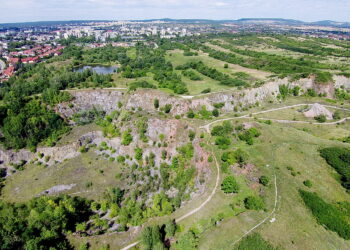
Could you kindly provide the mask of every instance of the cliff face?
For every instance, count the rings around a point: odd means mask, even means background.
[[[124,92],[119,91],[103,90],[84,90],[80,91],[79,90],[75,91],[70,91],[70,94],[75,98],[71,102],[58,104],[56,107],[56,112],[60,113],[64,117],[71,117],[75,113],[85,110],[90,110],[95,107],[109,113],[116,109],[118,102],[123,102]]]
[[[279,79],[268,82],[261,87],[241,90],[222,92],[196,96],[192,98],[188,98],[176,97],[157,90],[144,89],[136,91],[130,94],[121,91],[107,90],[72,91],[71,93],[74,97],[73,101],[69,103],[64,103],[57,105],[56,110],[64,117],[69,118],[75,113],[84,110],[88,110],[97,107],[109,113],[117,108],[118,101],[123,103],[123,108],[129,110],[142,108],[140,109],[153,113],[159,112],[154,108],[154,100],[159,99],[160,108],[166,104],[171,104],[172,108],[170,113],[173,115],[181,115],[187,113],[190,109],[199,110],[203,105],[209,110],[214,109],[213,104],[221,102],[225,104],[221,112],[231,112],[236,105],[241,107],[253,105],[257,102],[262,102],[268,100],[275,100],[279,92],[279,85],[289,85],[290,87],[299,86],[304,93],[307,89],[314,89],[319,94],[321,93],[330,98],[334,96],[334,89],[343,86],[350,89],[350,79],[342,76],[334,76],[334,83],[324,84],[316,84],[313,78],[302,79],[290,83],[287,79]]]

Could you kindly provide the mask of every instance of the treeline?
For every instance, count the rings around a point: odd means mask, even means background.
[[[329,148],[325,148],[320,150],[320,154],[327,162],[327,163],[335,169],[341,177],[341,181],[343,186],[348,190],[350,190],[350,150],[346,148],[338,147],[331,147]]]
[[[217,69],[206,66],[202,61],[197,61],[199,62],[192,61],[194,62],[189,62],[182,65],[177,66],[175,70],[184,70],[193,69],[198,71],[199,72],[204,75],[220,82],[220,84],[228,86],[246,86],[247,84],[246,82],[238,78],[233,78],[217,70]]]
[[[298,190],[306,206],[309,208],[319,224],[330,230],[335,232],[341,237],[347,240],[350,240],[350,225],[348,221],[348,215],[343,210],[332,204],[327,203],[320,197],[315,193],[310,192],[302,190]]]
[[[177,94],[183,94],[188,92],[186,84],[181,81],[181,76],[174,72],[173,67],[171,63],[165,60],[165,49],[152,49],[144,45],[138,45],[136,48],[136,56],[134,59],[128,58],[130,59],[123,61],[119,61],[123,64],[119,71],[122,71],[122,75],[127,78],[135,78],[142,77],[146,76],[149,71],[154,74],[154,80],[159,82],[159,88],[167,88],[173,90]]]
[[[340,67],[328,64],[320,63],[316,61],[305,58],[304,57],[295,59],[295,58],[285,56],[269,54],[264,52],[259,52],[251,50],[245,49],[240,49],[229,44],[225,44],[215,41],[211,41],[212,44],[216,45],[229,50],[234,53],[227,53],[220,52],[213,49],[208,46],[202,45],[201,49],[210,54],[208,55],[219,60],[226,61],[230,63],[234,63],[244,67],[267,71],[272,72],[279,75],[283,77],[291,75],[296,74],[300,77],[307,77],[311,74],[316,74],[323,70],[327,69],[332,70],[338,69]],[[243,56],[239,56],[234,54],[235,53]],[[241,57],[244,56],[249,58]]]

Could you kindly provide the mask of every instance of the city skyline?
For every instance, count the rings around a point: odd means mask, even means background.
[[[8,1],[0,0],[0,23],[22,22],[45,21],[80,20],[128,20],[151,19],[165,18],[186,19],[210,19],[215,20],[249,18],[280,18],[300,20],[309,22],[313,21],[330,20],[344,22],[349,21],[348,14],[350,11],[350,1],[342,0],[331,1],[321,0],[296,0],[292,1],[282,0],[270,0],[266,1],[258,0],[238,0],[234,1],[230,0],[205,1],[201,0],[151,0],[147,1],[143,0],[132,0],[127,2],[119,0],[53,0],[49,1],[37,0],[16,0]]]

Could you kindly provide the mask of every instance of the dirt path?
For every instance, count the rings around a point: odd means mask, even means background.
[[[251,119],[255,118],[250,116],[252,116],[280,110],[287,109],[295,107],[304,106],[308,106],[316,104],[317,103],[305,103],[301,104],[298,104],[281,107],[257,112],[249,114],[244,115],[239,117],[235,117],[227,118],[216,120],[205,125],[200,127],[200,128],[205,129],[209,134],[210,132],[210,126],[216,123],[218,123],[224,121],[238,119]],[[281,123],[296,123],[305,124],[326,125],[332,125],[341,123],[347,120],[350,120],[350,117],[347,117],[340,120],[332,122],[326,122],[322,123],[316,122],[313,123],[308,121],[303,121],[283,120],[275,119],[263,118],[259,118],[257,119],[264,120],[269,120]],[[332,108],[340,110],[350,111],[350,109],[338,107],[337,106],[325,105],[321,105],[328,108]]]
[[[215,185],[211,193],[206,200],[202,203],[196,208],[190,211],[184,215],[174,220],[177,222],[177,223],[196,213],[204,207],[207,203],[211,201],[217,190],[219,185],[220,179],[220,170],[219,165],[215,156],[213,152],[212,153],[214,159],[217,171],[217,175]],[[139,241],[137,241],[121,249],[122,250],[126,250],[131,248],[135,246],[141,242]]]
[[[264,223],[275,213],[277,206],[278,196],[277,179],[276,174],[274,177],[275,195],[275,200],[273,209],[270,214],[266,216],[263,220],[254,226],[245,233],[238,239],[234,242],[233,242],[232,246],[239,242],[241,240],[253,231]]]

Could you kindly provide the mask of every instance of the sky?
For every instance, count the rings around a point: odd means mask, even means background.
[[[218,20],[227,19],[252,18],[280,18],[295,19],[305,21],[333,20],[336,21],[350,21],[350,0],[0,0],[0,23],[36,21],[77,20],[130,20],[164,18],[191,19],[214,19]]]

